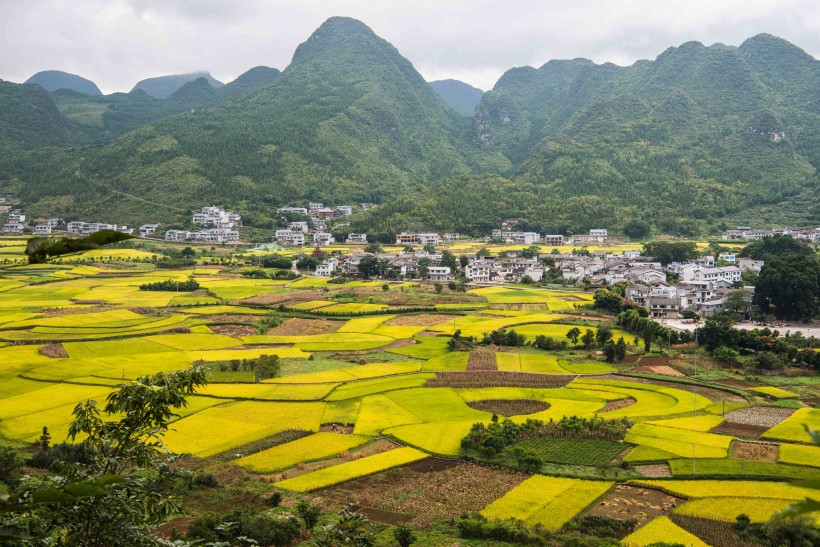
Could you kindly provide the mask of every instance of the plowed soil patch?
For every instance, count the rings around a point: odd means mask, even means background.
[[[412,315],[399,315],[385,322],[384,325],[401,326],[432,326],[441,324],[448,321],[451,321],[457,317],[452,315],[434,314],[425,314]]]
[[[636,403],[636,399],[629,397],[630,398],[616,399],[618,400],[607,401],[604,408],[601,412],[607,412],[621,409],[632,405]]]
[[[749,442],[737,441],[732,444],[732,456],[738,459],[776,463],[779,453],[779,445],[772,443]]]
[[[217,334],[222,334],[234,337],[251,336],[258,334],[258,332],[256,328],[250,325],[235,325],[232,324],[228,325],[210,325],[209,328]]]
[[[264,305],[269,306],[283,304],[290,304],[320,299],[321,291],[300,291],[291,293],[270,293],[249,298],[240,301],[240,303],[247,304]]]
[[[527,478],[526,474],[514,471],[485,467],[467,463],[439,460],[447,463],[424,466],[419,470],[418,466],[421,462],[392,469],[351,481],[323,490],[321,495],[326,505],[340,508],[349,503],[376,510],[372,515],[387,520],[394,519],[396,514],[412,516],[410,525],[417,528],[428,528],[436,519],[449,518],[479,511]]]
[[[468,406],[477,410],[489,412],[507,417],[530,414],[547,410],[550,406],[547,402],[523,399],[513,400],[508,400],[500,399],[498,400],[483,400],[467,402]]]
[[[336,332],[344,323],[344,321],[333,321],[325,319],[313,319],[291,318],[269,331],[265,334],[280,336],[296,336],[307,335],[328,334]]]
[[[668,514],[686,500],[656,490],[625,485],[616,485],[614,489],[583,514],[605,516],[623,520],[633,518],[638,520],[638,528],[657,517]]]
[[[712,433],[757,439],[763,434],[763,433],[769,429],[768,427],[728,422],[724,422],[709,431]]]
[[[795,411],[795,409],[772,407],[750,407],[731,411],[725,414],[725,419],[730,422],[747,425],[762,426],[769,428],[773,427],[791,416]]]

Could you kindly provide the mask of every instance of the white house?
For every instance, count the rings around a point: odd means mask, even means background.
[[[35,234],[40,235],[48,235],[52,233],[52,227],[47,224],[39,224],[35,226]]]
[[[564,235],[544,235],[544,241],[546,246],[555,247],[559,247],[564,245]]]
[[[139,227],[139,231],[140,237],[147,237],[155,233],[159,227],[158,224],[144,224]]]
[[[314,246],[324,246],[329,244],[334,241],[332,234],[325,232],[316,232],[313,236],[313,242]]]
[[[449,281],[453,279],[450,267],[442,266],[429,266],[427,270],[428,272],[428,278],[432,281]]]
[[[11,222],[3,224],[2,229],[2,234],[22,234],[23,232],[24,226],[17,222]]]
[[[332,257],[323,261],[323,262],[316,266],[315,275],[322,277],[331,277],[336,270],[338,270],[338,258]]]
[[[349,233],[345,242],[345,243],[352,244],[367,244],[367,233]]]
[[[426,246],[435,246],[439,245],[440,241],[439,235],[436,233],[419,233],[417,235],[419,244]]]

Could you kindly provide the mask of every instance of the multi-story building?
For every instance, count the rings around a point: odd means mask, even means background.
[[[316,232],[313,236],[313,245],[318,247],[319,246],[323,246],[328,245],[334,241],[332,234],[325,232]]]
[[[308,233],[309,229],[308,222],[300,221],[290,222],[288,227],[293,231],[297,232]]]
[[[419,244],[425,246],[435,246],[439,245],[440,241],[439,234],[435,233],[418,233],[417,236]]]
[[[544,241],[546,246],[555,247],[559,247],[564,245],[564,235],[544,235]]]
[[[38,235],[50,235],[52,232],[52,227],[47,224],[36,224],[34,232]]]
[[[24,225],[18,222],[11,222],[3,224],[2,229],[2,234],[14,235],[18,235],[23,233]]]
[[[350,233],[347,237],[345,243],[352,244],[367,244],[367,234],[363,233]]]
[[[154,234],[160,226],[157,224],[145,224],[139,227],[139,231],[140,237],[147,237]]]
[[[419,243],[418,235],[415,233],[410,233],[402,232],[396,235],[396,245],[410,245]]]
[[[344,205],[335,207],[334,212],[334,217],[342,217],[351,216],[353,212],[353,207]]]
[[[427,269],[428,274],[428,278],[432,281],[449,281],[454,279],[450,267],[442,266],[429,266]]]
[[[275,233],[275,237],[278,243],[289,246],[304,246],[305,242],[305,235],[301,232],[295,232],[290,229],[278,229]]]
[[[325,260],[316,267],[315,274],[316,276],[325,277],[331,277],[338,269],[338,258],[332,257]]]

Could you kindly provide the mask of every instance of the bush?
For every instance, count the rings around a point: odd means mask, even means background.
[[[723,346],[719,346],[712,351],[712,356],[717,359],[731,365],[740,365],[740,356],[737,351],[727,347]]]
[[[322,512],[321,506],[311,504],[305,500],[300,500],[296,506],[296,511],[305,524],[305,529],[312,530],[317,523]]]
[[[206,473],[196,473],[193,477],[192,481],[193,485],[197,486],[208,487],[219,487],[219,482],[217,478],[213,473],[208,472]]]
[[[637,524],[637,520],[633,519],[621,520],[605,516],[587,515],[566,524],[564,528],[569,531],[576,531],[588,535],[607,538],[622,539],[631,533],[635,528]]]
[[[401,547],[408,547],[414,543],[417,538],[413,531],[410,527],[405,524],[400,524],[394,528],[394,537],[399,545]]]
[[[281,504],[282,498],[282,493],[275,489],[267,499],[268,505],[272,507],[277,507]]]
[[[0,482],[8,484],[15,480],[17,470],[21,468],[23,462],[15,450],[9,447],[0,447]]]
[[[510,543],[536,545],[547,545],[546,539],[525,529],[519,521],[488,520],[479,513],[468,518],[459,519],[458,526],[460,537],[467,539],[485,539]]]
[[[54,463],[58,461],[70,463],[76,463],[89,464],[94,456],[87,444],[83,443],[72,444],[68,443],[61,443],[53,445],[45,450],[40,451],[36,453],[26,462],[28,466],[44,469],[50,469]]]

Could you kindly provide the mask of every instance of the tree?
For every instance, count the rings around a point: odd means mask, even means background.
[[[616,353],[615,358],[616,362],[622,362],[626,356],[627,349],[626,344],[623,337],[619,337],[619,338],[615,346]]]
[[[529,247],[520,251],[519,255],[524,258],[530,259],[534,258],[538,255],[540,251],[540,247],[536,245],[533,245]]]
[[[258,358],[254,364],[253,369],[255,377],[255,381],[259,382],[266,379],[275,378],[278,374],[281,368],[281,364],[279,362],[279,357],[276,355],[263,355]]]
[[[296,504],[296,512],[304,522],[307,530],[312,530],[317,523],[322,513],[322,509],[320,505],[315,505],[310,503],[306,500],[302,499]]]
[[[578,339],[581,334],[581,330],[577,327],[573,327],[567,332],[565,336],[574,344],[572,345],[577,345]]]
[[[761,270],[755,289],[753,301],[765,314],[773,308],[777,318],[794,320],[809,319],[818,314],[818,298],[820,298],[820,263],[815,256],[793,254],[776,257],[766,263]]]
[[[641,332],[641,336],[644,340],[645,350],[647,353],[651,351],[651,345],[655,338],[655,330],[651,324],[647,324]]]
[[[387,262],[371,255],[367,255],[362,257],[358,265],[358,269],[365,279],[369,279],[372,276],[379,276],[384,275],[388,264]]]
[[[616,348],[614,343],[609,339],[603,346],[603,351],[607,362],[612,363],[615,361],[616,355]]]
[[[441,266],[446,267],[450,267],[452,272],[456,272],[458,269],[458,262],[454,254],[447,250],[442,251],[442,257],[440,263]]]
[[[620,311],[623,300],[623,297],[614,291],[605,289],[600,289],[595,291],[593,298],[594,300],[594,307],[607,310],[614,312]]]
[[[741,250],[738,255],[742,257],[747,257],[757,260],[763,260],[768,262],[774,258],[779,257],[797,254],[797,255],[812,256],[814,253],[810,246],[795,239],[790,235],[776,234],[752,242]]]
[[[492,257],[492,253],[487,247],[483,247],[477,251],[475,257],[476,255],[476,258],[488,257]]]
[[[39,438],[37,443],[41,450],[46,451],[50,445],[51,437],[47,426],[43,426],[42,433]]]
[[[314,539],[314,543],[319,547],[335,547],[345,545],[349,545],[352,547],[369,547],[375,544],[375,536],[370,529],[370,521],[363,515],[346,508],[341,512],[341,516],[337,523],[321,527],[321,529]]]
[[[441,294],[443,290],[443,285],[440,283],[436,282],[434,285],[435,292],[438,294]]]
[[[610,326],[605,324],[601,324],[598,328],[596,336],[596,342],[599,347],[603,347],[607,342],[611,341],[613,334],[612,330]]]
[[[367,253],[375,254],[380,253],[382,252],[382,248],[380,244],[373,242],[375,243],[370,243],[365,246],[364,248],[364,252]],[[411,250],[412,252],[412,247]]]
[[[587,329],[583,336],[581,337],[581,341],[583,345],[584,349],[588,349],[592,347],[595,342],[595,333],[592,329]]]
[[[656,241],[648,243],[643,246],[643,250],[644,254],[655,258],[665,266],[672,262],[684,262],[696,258],[699,254],[696,242],[678,242]]]
[[[752,305],[752,292],[740,289],[738,290],[733,290],[727,293],[724,298],[724,310],[730,313],[739,315],[742,321],[746,316],[750,314]]]
[[[731,317],[725,314],[720,314],[706,320],[704,326],[698,329],[698,338],[705,348],[710,351],[722,346],[732,349],[736,349],[738,344],[738,334],[736,330],[733,326],[734,323]]]
[[[196,251],[190,247],[185,247],[181,252],[181,257],[184,258],[195,258],[196,256]]]
[[[626,235],[632,239],[642,239],[649,236],[651,231],[651,227],[647,222],[640,220],[632,220],[626,224],[623,230],[625,235]]]
[[[62,465],[57,474],[46,477],[43,483],[35,481],[21,485],[4,508],[5,514],[24,518],[44,543],[52,544],[92,546],[142,546],[156,543],[148,527],[163,521],[181,508],[171,492],[174,476],[181,474],[170,465],[179,457],[168,452],[161,440],[177,410],[187,406],[187,398],[207,382],[202,366],[193,366],[189,370],[156,374],[151,377],[142,377],[109,394],[102,410],[94,399],[78,404],[73,411],[74,419],[69,428],[69,437],[73,440],[82,435],[92,457],[91,463],[75,463]],[[117,418],[108,421],[104,416]]]

